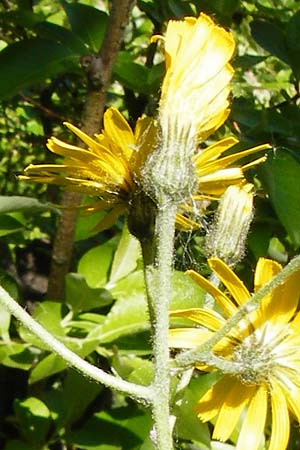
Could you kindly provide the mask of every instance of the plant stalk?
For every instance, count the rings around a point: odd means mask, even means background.
[[[172,280],[173,252],[175,225],[176,205],[171,203],[166,203],[157,210],[154,243],[156,247],[156,260],[154,266],[152,286],[148,286],[147,290],[152,292],[150,301],[152,302],[153,321],[152,325],[153,333],[154,377],[152,386],[154,391],[153,404],[152,412],[153,412],[155,435],[154,439],[157,450],[173,450],[173,445],[170,418],[170,377],[169,354],[168,338],[169,322],[169,308],[172,292]],[[146,276],[146,282],[150,280]]]
[[[61,357],[68,365],[76,369],[85,376],[96,381],[96,382],[101,383],[108,387],[123,393],[142,403],[149,405],[152,401],[152,388],[130,383],[105,372],[89,363],[68,348],[31,317],[0,285],[0,301],[10,312],[17,319],[45,344],[46,344],[50,351]]]

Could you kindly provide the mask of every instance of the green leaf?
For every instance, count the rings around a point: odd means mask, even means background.
[[[57,209],[46,203],[39,202],[37,199],[31,197],[21,196],[0,196],[0,213],[19,212],[26,212],[45,211],[50,210],[57,211]]]
[[[148,385],[152,382],[153,378],[153,365],[151,361],[139,357],[135,357],[131,355],[125,356],[119,354],[115,354],[112,360],[112,366],[116,371],[120,377],[129,381],[133,383],[144,385]]]
[[[97,212],[93,212],[92,214],[82,213],[78,215],[76,222],[74,241],[78,241],[87,239],[97,234],[98,232],[96,229],[96,227],[105,216],[107,213],[104,211]]]
[[[96,308],[100,308],[104,306],[108,305],[112,303],[113,299],[109,291],[105,289],[101,288],[91,288],[87,285],[86,281],[82,275],[75,273],[70,273],[66,275],[65,283],[66,281],[66,303],[71,307],[73,312],[76,313],[83,311],[87,311]]]
[[[21,231],[24,227],[25,226],[13,217],[4,214],[0,214],[0,237],[4,236]]]
[[[66,329],[62,326],[61,322],[63,317],[62,312],[63,305],[61,303],[48,301],[44,301],[43,303],[37,304],[33,315],[36,320],[48,331],[57,337],[64,338],[66,333]],[[48,350],[48,346],[42,341],[26,327],[20,325],[19,330],[19,335],[24,341],[42,349]]]
[[[86,5],[78,3],[68,3],[62,0],[62,4],[68,17],[73,33],[79,37],[87,46],[89,50],[96,53],[100,50],[104,36],[105,35],[108,17],[106,13],[96,8]]]
[[[143,271],[136,271],[118,282],[111,290],[112,294],[117,300],[113,306],[99,332],[99,338],[102,343],[110,342],[114,341],[120,337],[149,330],[148,314],[146,297]],[[202,305],[204,292],[191,279],[181,272],[175,271],[173,277],[173,294],[170,307],[172,309],[179,309],[200,306]]]
[[[29,383],[32,384],[64,370],[68,366],[60,357],[55,354],[49,354],[38,363],[31,371],[29,379]],[[68,339],[61,339],[63,343],[75,353],[83,358],[89,354],[97,348],[100,339],[80,339],[70,338]]]
[[[26,344],[19,343],[11,341],[7,342],[8,341],[0,341],[0,358],[1,364],[5,365],[5,366],[19,369],[26,370],[30,369],[33,363],[35,356],[28,348]]]
[[[87,284],[92,288],[97,288],[105,286],[108,279],[109,272],[112,262],[114,252],[116,248],[117,243],[117,239],[113,238],[107,242],[90,250],[86,253],[83,256],[80,260],[78,266],[78,272],[85,277]]]
[[[32,28],[37,24],[42,21],[44,21],[44,17],[42,15],[36,14],[29,10],[25,9],[20,9],[12,11],[7,11],[3,13],[0,14],[0,21],[6,22],[8,23],[12,23],[21,27],[30,28]]]
[[[79,54],[63,44],[49,40],[36,38],[20,41],[7,46],[0,53],[0,64],[1,68],[0,77],[0,99],[9,98],[15,95],[23,89],[44,81],[48,78],[65,72],[72,71],[78,67]]]
[[[139,241],[135,237],[130,234],[126,225],[124,225],[120,241],[116,251],[114,255],[109,282],[111,283],[115,283],[126,276],[133,271],[134,271],[137,266],[137,261],[141,256],[141,251]]]
[[[34,318],[51,333],[56,336],[65,336],[65,330],[61,323],[63,316],[63,307],[62,303],[49,301],[44,301],[44,302],[37,304],[34,311]]]
[[[20,426],[20,430],[22,434],[27,441],[31,442],[33,446],[39,447],[43,443],[50,428],[51,420],[50,412],[46,405],[42,401],[37,398],[33,397],[29,397],[23,401],[15,400],[14,405],[15,412]]]
[[[32,450],[32,446],[23,442],[23,441],[12,439],[14,440],[7,441],[5,445],[4,450]]]
[[[76,371],[74,370],[69,370],[64,380],[64,388],[62,392],[62,400],[64,407],[64,413],[60,420],[63,424],[70,424],[77,420],[79,420],[88,406],[96,397],[103,390],[103,386],[88,379]],[[81,392],[85,395],[75,395]]]
[[[300,36],[300,10],[298,11],[292,15],[290,20],[287,24],[286,31],[286,38],[289,48],[295,50],[300,51],[300,40],[299,42]]]
[[[208,425],[201,422],[197,417],[195,411],[195,407],[197,402],[208,389],[212,383],[216,381],[217,375],[214,373],[212,374],[199,375],[198,377],[192,379],[188,387],[185,389],[183,397],[180,401],[178,406],[175,407],[175,411],[177,418],[175,432],[180,438],[195,441],[202,444],[203,450],[210,450],[210,435]]]
[[[140,448],[140,450],[155,450],[156,448],[153,442],[149,436],[148,436]]]
[[[202,307],[205,291],[202,289],[184,273],[179,271],[174,271],[173,276],[173,293],[170,306],[170,310],[198,307]]]
[[[125,408],[119,408],[114,410],[109,413],[105,412],[97,413],[81,427],[66,435],[67,442],[85,450],[132,450],[138,448],[149,433],[151,426],[151,417],[149,413],[145,414],[142,413],[132,406]]]
[[[61,358],[54,354],[50,354],[40,361],[33,369],[30,374],[29,383],[32,384],[50,376],[59,372],[66,368],[66,364]]]
[[[19,286],[17,282],[14,277],[7,272],[3,270],[0,270],[0,284],[9,294],[13,299],[18,300],[19,298]]]
[[[149,68],[146,67],[133,61],[129,61],[126,54],[120,53],[114,66],[113,72],[116,78],[119,82],[127,87],[132,90],[144,94],[149,94],[148,84]]]
[[[88,50],[83,41],[75,34],[71,31],[63,27],[53,23],[45,21],[36,25],[34,29],[36,30],[41,37],[55,41],[62,44],[67,47],[72,51],[79,55],[84,55],[88,54]]]
[[[248,246],[254,255],[256,260],[260,257],[266,257],[268,253],[269,242],[272,236],[272,231],[271,227],[267,227],[263,225],[254,223],[253,227],[251,229],[250,233],[248,237]]]
[[[10,313],[4,305],[0,304],[0,334],[5,341],[8,337],[8,333],[10,325],[11,315]]]
[[[294,73],[298,81],[300,77],[300,20],[300,11],[297,11],[291,18],[287,25],[286,32],[286,38],[288,49],[289,47],[291,65]]]
[[[121,336],[140,332],[149,329],[147,306],[145,294],[144,279],[142,270],[131,274],[126,278],[120,281],[111,291],[113,296],[118,299],[107,316],[101,328],[100,337],[101,343],[104,343],[113,341]]]
[[[236,68],[238,67],[244,69],[242,70],[247,70],[251,68],[255,65],[260,63],[266,59],[266,56],[261,56],[255,55],[245,54],[243,55],[235,58],[234,61],[234,67]]]
[[[270,22],[262,20],[255,20],[250,23],[251,31],[252,35],[256,42],[266,50],[286,63],[290,65],[289,54],[285,39],[285,35],[282,29]]]
[[[300,204],[299,200],[300,196],[300,165],[287,150],[277,149],[275,154],[269,156],[264,166],[260,169],[263,177],[264,186],[270,197],[271,202],[277,215],[290,237],[293,243],[296,247],[300,247]]]

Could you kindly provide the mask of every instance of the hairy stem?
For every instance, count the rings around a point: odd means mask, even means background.
[[[153,404],[153,413],[155,433],[155,441],[157,450],[173,450],[171,426],[170,421],[170,378],[169,355],[168,339],[169,319],[169,307],[172,291],[172,280],[173,252],[175,225],[176,206],[172,204],[166,204],[158,209],[156,218],[155,235],[154,242],[156,246],[156,261],[153,270],[153,281],[152,286],[148,286],[148,291],[151,291],[151,298],[153,314],[153,342],[154,364],[155,368],[153,384],[154,393]]]
[[[69,349],[37,322],[0,286],[0,301],[10,312],[15,317],[47,346],[51,351],[59,356],[70,366],[76,369],[85,376],[105,385],[106,386],[128,395],[138,401],[148,404],[152,402],[152,393],[151,388],[130,383],[121,379],[111,375],[96,367],[86,361]]]
[[[263,298],[280,285],[290,276],[296,271],[300,269],[300,255],[298,255],[274,277],[257,291],[247,302],[238,309],[237,313],[227,320],[225,324],[221,329],[214,333],[212,337],[203,344],[195,349],[179,354],[176,358],[176,362],[178,366],[191,366],[197,363],[202,362],[215,367],[219,368],[228,372],[228,368],[224,360],[213,355],[212,351],[216,344],[223,338],[248,314],[255,310],[260,304]],[[233,370],[239,371],[238,365]]]

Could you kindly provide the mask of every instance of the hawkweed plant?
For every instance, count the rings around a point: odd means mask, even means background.
[[[120,214],[126,214],[129,229],[141,242],[152,335],[154,374],[149,387],[135,384],[106,373],[85,361],[68,349],[36,322],[1,289],[1,300],[14,315],[46,344],[50,350],[61,356],[66,362],[94,380],[128,395],[151,408],[153,418],[152,443],[157,450],[172,450],[174,418],[171,414],[171,368],[184,372],[186,368],[196,367],[202,370],[219,370],[224,377],[199,400],[196,413],[201,420],[207,421],[217,417],[214,434],[217,439],[227,441],[240,419],[243,423],[237,443],[239,449],[258,449],[267,422],[268,400],[272,411],[270,442],[270,450],[284,450],[289,434],[288,409],[299,419],[299,385],[296,374],[300,366],[292,352],[299,354],[299,340],[296,330],[299,318],[295,315],[299,293],[296,283],[300,262],[296,257],[283,271],[276,263],[264,260],[258,264],[255,287],[257,291],[253,297],[229,268],[241,259],[252,216],[253,186],[246,181],[245,171],[265,160],[264,150],[270,147],[266,144],[245,150],[233,152],[238,140],[232,135],[206,147],[203,142],[223,125],[230,112],[230,83],[234,73],[230,61],[236,48],[232,34],[219,26],[204,13],[197,18],[191,17],[169,22],[164,36],[153,36],[164,48],[166,71],[162,85],[157,117],[140,117],[133,131],[118,109],[110,108],[104,113],[103,132],[91,137],[70,123],[65,124],[85,145],[85,149],[52,137],[47,144],[50,151],[62,157],[61,164],[28,165],[21,179],[53,184],[94,196],[96,201],[84,207],[90,211],[108,210],[107,216],[96,226],[98,231],[111,227]],[[172,292],[172,277],[175,225],[184,230],[200,227],[188,214],[199,201],[221,200],[220,205],[206,241],[206,250],[213,270],[232,295],[228,297],[218,286],[196,273],[189,273],[209,294],[224,314],[208,307],[196,310],[182,310],[172,314],[194,320],[201,327],[169,330],[169,305]],[[170,359],[169,346],[184,350],[174,359]],[[286,303],[275,304],[282,292],[288,298]],[[259,411],[259,424],[254,423],[253,416],[255,410]],[[279,421],[282,413],[283,432],[279,432]],[[251,444],[245,444],[248,433],[252,436]],[[233,407],[232,400],[236,394],[238,398]],[[228,247],[227,236],[231,237]]]

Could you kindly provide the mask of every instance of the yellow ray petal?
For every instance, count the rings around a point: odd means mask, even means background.
[[[212,284],[206,279],[202,276],[193,270],[188,270],[186,273],[201,287],[211,295],[215,298],[216,301],[222,309],[227,316],[230,316],[236,313],[237,309],[230,299],[221,291]]]
[[[201,167],[209,161],[213,161],[217,159],[222,154],[230,148],[238,143],[238,139],[232,136],[223,139],[211,145],[204,150],[200,150],[198,154],[195,156],[194,161],[196,169],[201,169]]]
[[[128,123],[120,112],[116,108],[110,107],[105,113],[103,117],[104,125],[104,129],[103,134],[111,139],[122,150],[124,158],[128,161],[132,155],[135,147],[135,141],[133,133]]]
[[[262,286],[272,279],[282,268],[280,264],[275,261],[269,259],[263,258],[259,258],[259,259],[256,266],[255,275],[254,281],[255,291],[259,290]]]
[[[256,387],[252,386],[247,386],[234,379],[230,388],[225,394],[224,402],[221,408],[215,425],[213,434],[213,438],[223,441],[225,441],[230,437],[236,426],[238,422],[242,412],[247,405],[252,396],[255,394]]]
[[[259,387],[254,395],[250,401],[239,435],[236,447],[237,450],[258,450],[262,439],[265,426],[266,419],[267,413],[267,392],[265,386]]]
[[[228,107],[229,103],[228,101],[224,101],[223,107],[224,109],[218,113],[216,113],[213,119],[207,123],[205,129],[201,129],[200,125],[199,127],[198,125],[198,131],[197,140],[199,143],[205,140],[219,128],[225,122],[228,117],[230,113],[230,109]]]
[[[188,349],[191,348],[195,348],[199,346],[205,342],[211,337],[212,333],[204,329],[190,328],[175,328],[169,330],[169,347],[176,348],[184,348]]]
[[[87,147],[91,149],[94,153],[99,154],[101,147],[99,143],[98,143],[91,137],[78,128],[72,124],[68,122],[64,122],[64,125],[69,129],[83,142],[87,145]],[[65,147],[69,146],[70,145],[60,141]],[[57,140],[58,142],[58,138],[53,137],[49,140]],[[108,152],[107,151],[104,147],[102,147],[104,151]]]
[[[270,319],[275,323],[288,323],[293,316],[298,306],[300,293],[300,272],[296,271],[291,276],[287,278],[283,284],[279,286],[263,299],[260,309],[258,311],[258,321],[263,322]],[[274,261],[263,258],[260,258],[257,264],[255,275],[255,290],[259,289],[262,285],[270,280],[281,270],[282,266]]]
[[[175,317],[181,317],[189,319],[213,331],[219,330],[226,322],[225,319],[216,312],[215,311],[201,308],[191,308],[187,309],[172,311],[170,312],[170,316]]]
[[[243,172],[241,168],[235,167],[237,168],[229,168],[215,172],[211,174],[205,176],[198,179],[199,183],[199,191],[207,195],[212,196],[220,197],[230,185],[242,185],[245,181]]]
[[[47,148],[52,152],[61,156],[67,157],[74,158],[88,162],[93,160],[98,159],[98,156],[88,150],[85,150],[77,146],[72,145],[64,142],[60,140],[55,137],[51,137],[47,142]]]
[[[288,403],[290,409],[296,418],[299,423],[300,421],[300,393],[299,388],[295,388],[292,390],[288,390],[290,391],[286,392],[286,396]]]
[[[263,150],[271,148],[270,144],[264,144],[259,146],[243,151],[238,152],[233,154],[216,160],[208,163],[204,166],[198,166],[197,170],[197,174],[200,176],[210,172],[219,170],[224,169],[236,162],[245,157]]]
[[[132,171],[136,179],[140,179],[141,175],[140,173],[143,166],[149,154],[152,152],[156,145],[157,140],[158,128],[156,123],[153,119],[149,117],[144,116],[139,118],[136,124],[135,131],[136,151],[131,154],[130,164],[132,168]]]
[[[282,390],[278,384],[273,380],[270,393],[271,399],[272,419],[270,443],[269,444],[268,450],[285,450],[287,446],[289,438],[290,430],[290,423],[286,399],[284,394]]]
[[[201,420],[205,422],[210,420],[216,416],[225,400],[227,394],[232,385],[236,381],[231,377],[226,375],[207,391],[200,399],[196,404],[195,411],[198,416]]]
[[[181,231],[188,232],[192,230],[200,229],[201,228],[201,224],[197,223],[190,219],[180,214],[176,214],[176,229]]]
[[[211,268],[218,276],[234,298],[238,305],[244,304],[251,296],[248,290],[244,284],[230,268],[224,262],[217,258],[209,258],[209,264]]]

